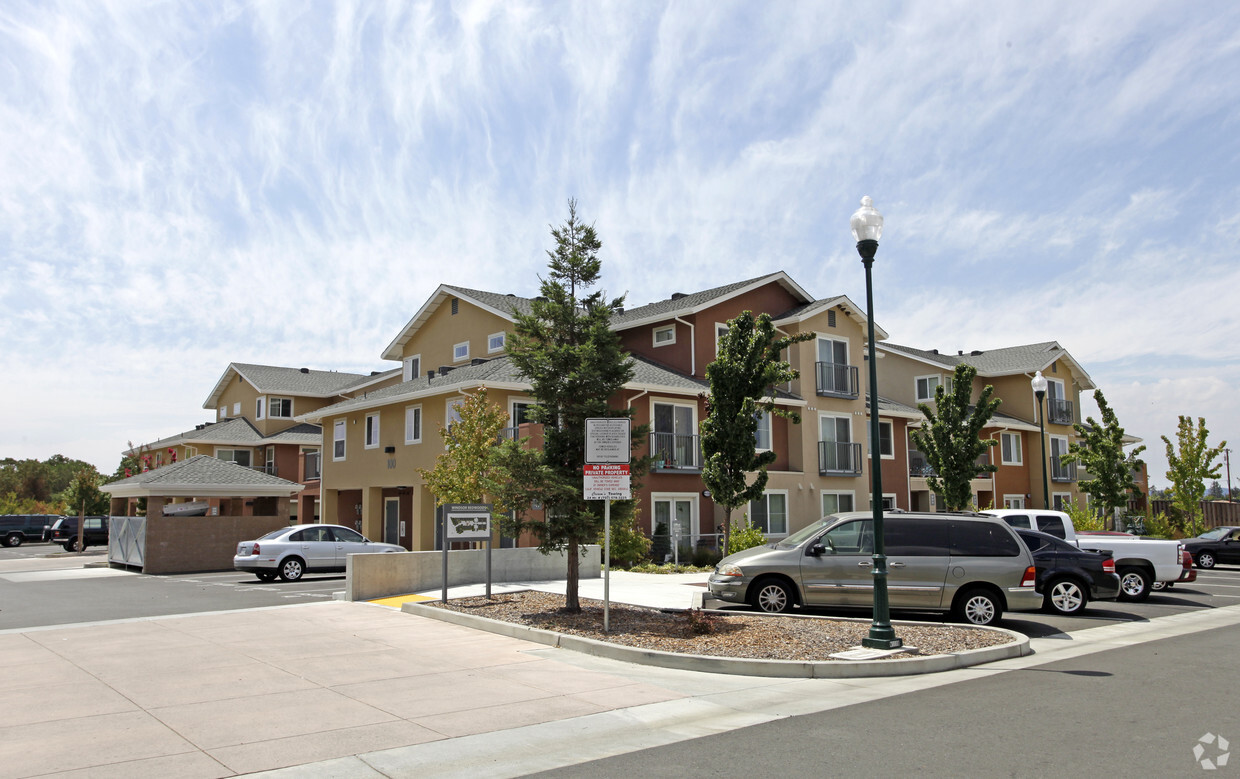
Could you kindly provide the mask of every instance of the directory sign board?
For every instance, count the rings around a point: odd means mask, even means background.
[[[444,508],[446,516],[447,532],[446,536],[449,541],[468,541],[487,540],[491,538],[491,506],[487,504],[446,504]]]
[[[586,423],[586,463],[620,464],[628,464],[631,459],[631,420],[627,418],[587,418]]]

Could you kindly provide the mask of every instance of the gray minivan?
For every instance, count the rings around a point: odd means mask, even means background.
[[[1004,611],[1038,611],[1043,599],[1035,590],[1036,569],[1030,552],[1006,523],[996,518],[970,514],[888,512],[884,513],[884,535],[888,568],[888,593],[891,609],[951,612],[961,621],[984,626],[996,622]],[[711,596],[727,602],[748,603],[765,612],[786,612],[795,605],[873,608],[873,520],[871,512],[854,512],[829,516],[775,543],[738,552],[721,560],[708,580]]]

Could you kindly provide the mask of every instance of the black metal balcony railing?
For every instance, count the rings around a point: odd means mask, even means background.
[[[305,480],[316,480],[321,478],[321,455],[317,452],[312,453],[306,453],[304,457],[304,462]]]
[[[1077,463],[1062,464],[1058,460],[1052,459],[1051,464],[1051,480],[1057,482],[1077,482]]]
[[[655,432],[650,434],[650,455],[654,461],[652,467],[656,470],[700,470],[702,463],[698,435],[693,435]]]
[[[816,381],[817,395],[823,396],[856,398],[859,394],[858,367],[850,365],[830,362],[816,362]]]
[[[500,443],[505,440],[515,440],[520,437],[519,434],[519,426],[502,428],[497,435],[497,439]]]
[[[248,468],[272,476],[278,476],[276,465],[252,465]]]
[[[856,476],[861,474],[863,461],[860,443],[820,441],[818,445],[819,463],[819,475]]]
[[[1047,411],[1048,421],[1055,424],[1072,424],[1074,420],[1073,411],[1073,405],[1072,401],[1056,399],[1047,399]]]

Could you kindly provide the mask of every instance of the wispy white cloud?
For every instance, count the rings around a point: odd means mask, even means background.
[[[1083,361],[1117,407],[1155,435],[1167,419],[1142,411],[1143,393],[1162,392],[1159,365],[1190,357],[1167,394],[1234,428],[1240,413],[1212,388],[1240,325],[1228,306],[1202,304],[1237,283],[1240,68],[1240,12],[1228,4],[1103,3],[1008,6],[971,2],[879,4],[862,12],[835,4],[426,2],[301,4],[273,2],[135,5],[121,2],[6,5],[0,10],[0,301],[10,380],[0,388],[0,402],[38,419],[67,419],[57,432],[35,423],[0,433],[0,453],[39,456],[65,450],[110,467],[126,438],[156,438],[200,421],[199,403],[231,359],[369,371],[383,346],[440,282],[532,295],[566,198],[574,195],[605,241],[605,286],[634,304],[782,268],[815,294],[864,297],[861,269],[847,232],[847,216],[870,193],[889,219],[876,271],[878,319],[895,341],[950,350],[1058,339]],[[1135,361],[1155,366],[1141,377],[1122,372]]]

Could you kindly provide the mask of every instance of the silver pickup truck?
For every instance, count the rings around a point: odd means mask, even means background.
[[[1077,531],[1069,515],[1061,511],[1034,509],[996,509],[984,513],[1004,519],[1010,526],[1037,530],[1056,536],[1083,549],[1096,550],[1108,550],[1112,553],[1121,583],[1120,601],[1141,602],[1148,597],[1155,582],[1174,582],[1179,580],[1183,571],[1182,555],[1183,546],[1179,541],[1142,538],[1120,533],[1095,534]]]

